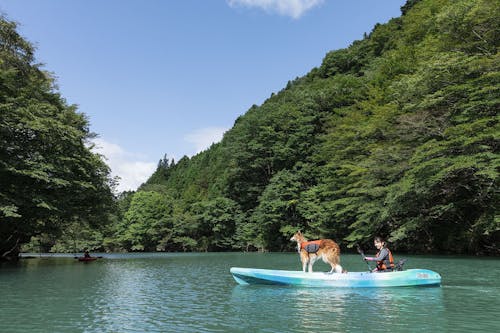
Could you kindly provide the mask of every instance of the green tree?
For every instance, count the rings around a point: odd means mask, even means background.
[[[75,221],[96,225],[107,222],[113,205],[112,187],[115,185],[109,175],[110,171],[99,155],[92,152],[90,139],[94,136],[89,132],[87,118],[82,114],[78,113],[75,106],[68,106],[60,95],[56,92],[52,78],[33,63],[34,59],[33,47],[17,33],[15,24],[2,17],[0,21],[0,220],[0,258],[16,257],[20,245],[29,241],[31,237],[44,233],[56,236],[69,224]]]
[[[241,218],[241,211],[237,203],[232,200],[227,198],[220,197],[213,200],[207,201],[203,201],[194,205],[191,209],[198,224],[198,236],[202,235],[207,241],[207,247],[200,250],[225,250],[232,249],[235,239],[234,239],[236,226],[239,222]]]
[[[254,211],[250,220],[257,232],[258,230],[255,247],[262,247],[267,250],[278,250],[282,251],[290,245],[289,239],[291,234],[298,229],[304,224],[304,219],[297,210],[297,206],[300,201],[300,194],[303,188],[303,184],[297,175],[287,170],[282,170],[273,177],[259,199],[259,204]]]
[[[129,210],[125,214],[123,224],[119,229],[119,240],[125,249],[135,251],[151,251],[162,250],[161,246],[165,247],[172,234],[172,210],[173,212],[172,200],[167,196],[157,192],[147,191],[140,191],[135,194],[132,199]]]

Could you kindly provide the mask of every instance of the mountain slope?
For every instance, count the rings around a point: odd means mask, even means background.
[[[290,249],[288,238],[292,230],[301,229],[311,238],[326,237],[337,239],[343,246],[368,242],[376,234],[387,236],[395,249],[422,252],[499,253],[500,229],[497,206],[498,201],[499,137],[498,112],[500,100],[499,70],[500,8],[499,1],[481,0],[423,0],[408,2],[402,9],[403,15],[384,24],[376,25],[369,35],[345,49],[333,51],[326,55],[320,67],[312,69],[307,75],[289,82],[285,88],[237,119],[220,143],[191,158],[184,158],[176,163],[163,159],[154,174],[139,190],[161,193],[164,201],[173,207],[164,224],[143,229],[161,234],[161,241],[153,242],[153,247],[166,250]],[[134,237],[130,230],[138,227],[139,221],[124,221],[116,232]],[[139,205],[148,206],[147,198]]]

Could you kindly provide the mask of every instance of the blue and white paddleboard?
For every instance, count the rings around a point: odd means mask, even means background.
[[[315,287],[391,287],[414,286],[439,286],[441,283],[441,275],[431,270],[423,269],[411,269],[400,271],[378,273],[364,272],[335,273],[317,272],[310,273],[299,271],[277,270],[246,268],[232,267],[230,271],[237,283],[244,285],[253,284],[264,284],[289,285]]]

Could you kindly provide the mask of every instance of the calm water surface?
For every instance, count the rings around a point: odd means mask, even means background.
[[[116,255],[104,254],[105,258],[91,263],[81,263],[71,258],[60,257],[24,259],[18,264],[4,264],[0,266],[0,332],[275,332],[482,332],[498,332],[500,328],[500,259],[482,258],[408,256],[407,268],[427,268],[438,272],[443,276],[442,287],[426,287],[355,289],[304,288],[276,286],[238,286],[229,274],[229,267],[234,266],[298,270],[300,265],[296,254],[275,254],[210,253],[206,254],[136,254]],[[351,271],[366,270],[366,265],[359,256],[346,254],[342,258],[344,267]],[[328,267],[322,263],[315,263],[315,271],[327,271]]]

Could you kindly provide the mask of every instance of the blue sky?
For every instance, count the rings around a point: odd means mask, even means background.
[[[164,154],[178,161],[183,155],[191,156],[221,139],[223,133],[233,125],[237,117],[245,113],[253,104],[260,105],[273,93],[285,87],[287,82],[303,75],[319,65],[328,51],[346,47],[370,31],[376,23],[386,23],[390,18],[400,16],[400,8],[406,0],[123,0],[0,0],[0,11],[9,19],[18,22],[20,33],[37,47],[37,61],[44,64],[43,68],[53,73],[60,91],[69,104],[77,104],[90,120],[91,130],[99,135],[96,142],[99,152],[106,156],[113,173],[121,178],[119,190],[134,189],[149,177]]]

